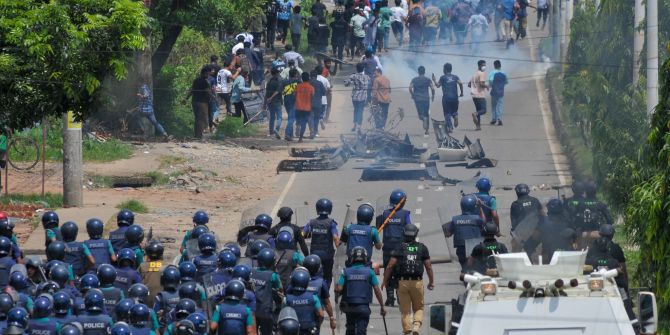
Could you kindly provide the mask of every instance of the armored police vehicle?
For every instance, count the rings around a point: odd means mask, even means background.
[[[602,334],[615,335],[654,334],[658,326],[656,303],[653,293],[640,292],[637,304],[637,319],[632,319],[627,315],[622,298],[622,294],[613,279],[617,274],[617,270],[596,269],[589,274],[585,274],[584,264],[587,251],[555,252],[550,263],[546,265],[533,265],[525,253],[516,253],[496,255],[497,273],[465,275],[463,279],[467,284],[466,291],[452,307],[453,313],[449,327],[442,328],[441,333],[449,328],[449,334],[531,334],[535,335],[552,334]]]

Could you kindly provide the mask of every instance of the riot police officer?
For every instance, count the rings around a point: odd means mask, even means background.
[[[74,274],[71,265],[65,262],[66,244],[62,241],[57,240],[50,243],[46,250],[47,259],[47,263],[45,267],[47,277],[52,267],[61,266],[66,268],[68,272],[68,280],[74,280]]]
[[[12,245],[11,240],[4,236],[0,236],[0,289],[4,289],[8,285],[9,281],[10,270],[16,263],[11,256]]]
[[[270,229],[272,225],[272,219],[269,215],[265,214],[260,214],[255,218],[254,225],[258,230],[253,232],[249,232],[246,237],[244,242],[249,246],[256,240],[262,240],[272,244],[272,237],[270,233]],[[250,257],[251,250],[248,247],[245,251],[245,257]]]
[[[200,226],[206,226],[209,221],[209,215],[204,211],[200,210],[193,214],[192,220],[194,225],[194,229]],[[187,243],[191,238],[192,230],[186,231],[186,233],[182,241],[180,248],[180,253],[183,253],[187,247]]]
[[[73,297],[73,312],[78,315],[84,314],[86,310],[85,299],[81,296],[85,296],[88,291],[92,289],[99,289],[100,284],[98,279],[95,275],[91,274],[86,274],[80,279],[79,284],[79,292],[72,291],[75,292],[69,295]],[[61,290],[61,291],[69,292],[65,290]]]
[[[3,334],[7,334],[7,330],[13,328],[14,331],[20,330],[20,332],[10,332],[11,334],[15,334],[19,335],[24,333],[23,331],[27,328],[29,320],[29,314],[27,310],[21,307],[15,307],[10,310],[7,315],[7,328],[3,330]]]
[[[484,227],[484,241],[474,247],[468,260],[468,268],[472,271],[485,275],[486,275],[488,270],[497,268],[496,261],[492,256],[495,254],[504,254],[509,252],[506,245],[496,240],[496,233],[498,232],[498,228],[493,222],[487,222]]]
[[[56,240],[61,241],[63,240],[59,226],[59,217],[55,212],[51,211],[46,211],[43,215],[41,219],[43,227],[45,231],[45,247],[47,247],[51,242]]]
[[[112,326],[113,326],[112,319],[108,315],[104,314],[104,295],[97,289],[91,289],[86,294],[84,298],[86,311],[86,314],[77,316],[77,321],[81,323],[84,329],[83,335],[104,335],[109,334]]]
[[[5,288],[5,292],[10,293],[17,307],[22,307],[28,309],[28,307],[32,306],[33,302],[31,297],[36,294],[36,285],[31,285],[28,279],[25,274],[19,271],[15,271],[10,274],[9,282],[9,286]]]
[[[23,259],[22,253],[18,245],[18,241],[15,234],[13,233],[14,225],[9,219],[9,218],[5,212],[0,212],[0,235],[8,238],[12,242],[11,255],[14,260],[18,263],[22,263],[22,257]]]
[[[150,319],[151,315],[150,309],[145,305],[141,303],[137,303],[131,308],[130,313],[130,330],[133,335],[154,335],[155,333],[149,326]]]
[[[443,227],[446,237],[454,236],[453,241],[456,253],[463,272],[466,266],[467,258],[465,244],[466,239],[478,238],[481,237],[481,232],[484,226],[484,222],[478,212],[477,204],[478,200],[474,195],[466,195],[461,198],[460,204],[462,215],[454,216],[450,222],[446,223]]]
[[[248,265],[244,264],[240,264],[235,266],[232,272],[232,278],[241,281],[245,286],[245,292],[242,301],[243,304],[250,308],[255,315],[257,307],[256,298],[251,281],[251,275],[252,269]],[[215,299],[219,301],[224,299]],[[220,298],[224,298],[223,294]]]
[[[118,302],[114,309],[113,320],[116,322],[120,322],[129,323],[129,314],[130,310],[135,303],[133,299],[125,298]]]
[[[142,244],[144,240],[144,231],[142,227],[138,225],[130,225],[125,232],[125,236],[127,245],[124,249],[130,249],[134,252],[135,256],[135,269],[139,268],[144,261],[145,254],[143,249]]]
[[[188,261],[192,261],[200,254],[199,245],[199,237],[205,234],[211,233],[208,227],[203,225],[197,226],[188,233],[189,239],[185,241],[185,249],[183,250],[180,262]]]
[[[203,278],[203,285],[207,294],[208,299],[212,300],[217,294],[223,294],[223,290],[225,287],[226,283],[232,279],[232,270],[237,264],[237,257],[229,250],[223,249],[218,255],[218,268]]]
[[[218,256],[216,253],[217,245],[214,235],[207,233],[202,235],[198,239],[198,246],[200,251],[200,255],[196,256],[193,261],[197,269],[195,280],[201,284],[204,276],[212,272],[217,268]]]
[[[98,265],[103,264],[110,264],[117,261],[116,256],[112,245],[109,240],[103,239],[102,237],[104,230],[104,223],[98,219],[89,219],[86,223],[87,232],[89,236],[89,240],[84,241],[84,247],[83,249],[84,255],[89,261],[89,263],[94,270],[96,270]]]
[[[540,240],[542,244],[542,258],[544,264],[549,264],[555,251],[567,251],[574,250],[573,242],[574,240],[574,232],[564,215],[564,206],[561,200],[557,199],[552,199],[548,201],[546,206],[548,215],[542,219],[538,228],[540,233]],[[526,248],[527,253],[531,254],[534,250],[530,250],[530,248]]]
[[[71,314],[72,302],[70,296],[66,292],[60,291],[53,294],[53,310],[54,314],[53,319],[59,324],[63,325],[72,322],[76,320],[76,316]]]
[[[145,249],[147,261],[141,264],[139,270],[142,282],[149,288],[150,292],[149,298],[147,300],[147,306],[154,306],[154,298],[157,293],[161,291],[161,285],[160,280],[162,271],[164,270],[167,264],[163,264],[163,258],[164,248],[160,241],[156,240],[151,240]]]
[[[497,202],[495,196],[490,195],[490,191],[492,186],[490,179],[484,177],[479,179],[476,183],[476,187],[479,191],[474,195],[478,198],[478,203],[484,215],[486,222],[494,222],[499,228],[499,217],[497,211]]]
[[[372,251],[373,246],[379,251],[382,247],[382,243],[377,228],[369,226],[374,218],[374,208],[369,204],[361,204],[357,210],[357,223],[348,225],[343,229],[342,236],[342,241],[347,243],[347,254],[351,254],[352,250],[356,247],[363,247],[366,251],[366,256],[371,257],[373,250]]]
[[[410,211],[404,209],[407,197],[406,193],[402,190],[396,189],[391,194],[389,198],[389,209],[384,210],[377,218],[376,226],[383,234],[383,266],[386,268],[391,257],[391,253],[403,242],[403,233],[405,226],[411,224]],[[392,275],[386,290],[387,295],[386,306],[395,306],[395,301],[394,291],[397,289],[397,280]]]
[[[564,209],[569,221],[574,229],[577,227],[577,220],[578,222],[577,212],[578,208],[584,200],[584,183],[576,179],[571,186],[571,188],[573,195],[569,198],[565,199],[564,204]]]
[[[299,251],[295,250],[294,245],[295,247],[294,239],[292,235],[292,230],[288,227],[281,230],[278,234],[275,242],[276,246],[275,252],[277,259],[275,267],[277,272],[279,275],[283,287],[288,287],[291,274],[296,267],[302,264],[304,257]]]
[[[339,246],[339,236],[337,228],[337,223],[334,219],[329,217],[332,211],[332,203],[329,199],[321,198],[316,203],[316,209],[318,217],[309,221],[309,222],[303,229],[306,236],[311,237],[310,254],[316,254],[321,259],[323,274],[323,278],[327,281],[329,286],[332,281],[332,271],[334,264],[335,247]]]
[[[322,263],[318,255],[313,254],[308,256],[307,256],[303,262],[303,266],[307,269],[310,275],[310,281],[307,290],[317,295],[319,298],[325,310],[329,316],[330,325],[331,329],[336,329],[336,321],[332,305],[330,300],[329,283],[324,279],[320,273],[321,271]]]
[[[28,334],[43,335],[57,335],[59,326],[56,320],[50,317],[53,311],[52,301],[46,296],[40,296],[35,299],[32,314],[32,318],[29,322],[28,327],[29,331]]]
[[[293,211],[290,207],[283,207],[278,210],[277,215],[280,220],[280,222],[276,225],[270,229],[270,234],[276,239],[282,228],[287,227],[291,227],[293,236],[295,243],[297,244],[293,247],[297,249],[298,244],[303,255],[309,255],[309,250],[303,237],[301,228],[291,222]]]
[[[428,249],[424,244],[416,241],[419,230],[417,226],[412,224],[407,224],[404,228],[403,234],[404,240],[392,253],[387,270],[384,275],[383,287],[388,284],[395,268],[398,268],[395,272],[398,276],[399,281],[398,293],[403,331],[404,334],[419,334],[423,321],[424,298],[423,283],[423,278],[424,266],[429,279],[428,289],[433,291],[434,285],[432,265]]]
[[[191,321],[193,324],[195,328],[195,335],[207,335],[209,332],[209,325],[206,317],[204,314],[196,312],[189,315],[186,320]]]
[[[278,324],[277,326],[279,335],[300,335],[300,326],[297,315],[294,309],[290,307],[283,307],[279,313]]]
[[[135,216],[133,212],[127,209],[123,209],[117,213],[117,229],[109,233],[109,240],[114,248],[115,252],[117,252],[122,249],[128,247],[127,241],[126,240],[125,233],[129,226],[133,225],[134,223]]]
[[[303,269],[296,269],[291,276],[291,289],[287,294],[284,301],[284,306],[292,307],[296,312],[297,317],[300,324],[300,334],[306,335],[317,334],[320,332],[318,326],[323,318],[323,312],[320,300],[316,294],[307,290],[309,285],[310,277],[309,273]]]
[[[626,258],[624,253],[620,245],[613,240],[615,233],[615,229],[613,225],[607,224],[602,224],[599,229],[599,235],[603,237],[609,241],[607,246],[608,250],[608,254],[613,258],[618,261],[621,267],[624,277],[626,285],[625,289],[628,290],[628,280],[626,264]],[[591,246],[590,246],[587,254],[587,258],[591,257],[595,249]]]
[[[78,233],[78,226],[73,221],[68,221],[63,224],[60,229],[61,234],[66,247],[64,261],[72,266],[72,268],[75,275],[79,277],[85,273],[86,269],[86,259],[83,253],[83,243],[76,241]]]
[[[355,246],[349,254],[349,265],[344,269],[337,282],[335,289],[336,294],[342,296],[342,306],[341,310],[346,314],[346,324],[347,334],[363,335],[367,334],[367,330],[371,313],[370,306],[373,292],[381,308],[380,313],[382,316],[386,316],[382,295],[377,277],[373,270],[368,265],[369,260],[367,252],[365,248],[360,246]]]
[[[589,181],[584,184],[585,192],[585,197],[577,208],[577,230],[580,235],[579,244],[580,242],[580,247],[587,247],[593,239],[598,235],[593,232],[597,232],[601,224],[613,224],[613,220],[606,205],[596,198],[597,188],[596,182]]]
[[[72,296],[78,296],[79,292],[69,283],[70,277],[70,273],[67,267],[63,265],[56,265],[52,266],[49,272],[49,279],[57,283],[59,287],[67,292]],[[97,281],[97,278],[94,279]],[[94,275],[91,276],[95,277]]]
[[[272,335],[273,331],[275,307],[275,298],[283,294],[282,284],[278,274],[272,270],[275,264],[275,252],[270,248],[265,248],[258,253],[257,258],[258,266],[252,269],[251,280],[254,286],[254,291],[257,301],[257,316],[258,330],[261,335]]]
[[[261,240],[255,240],[251,245],[247,246],[247,250],[250,250],[249,258],[244,259],[239,262],[241,263],[245,263],[253,267],[259,266],[256,259],[259,252],[264,249],[269,248],[274,250],[276,246],[271,246],[268,242]]]
[[[14,302],[12,296],[8,293],[2,292],[4,293],[0,293],[0,329],[3,329],[7,327],[7,314],[14,306]]]
[[[166,320],[166,315],[172,310],[173,310],[179,301],[179,295],[177,289],[180,282],[180,273],[178,268],[172,265],[170,265],[165,268],[161,274],[160,281],[163,290],[157,293],[154,299],[153,311],[157,314],[161,328],[161,334],[167,325]]]
[[[97,276],[100,282],[100,290],[103,294],[104,300],[105,310],[108,315],[112,315],[116,306],[125,296],[124,291],[119,288],[114,286],[117,274],[116,270],[111,264],[103,264],[98,267]]]
[[[119,251],[118,256],[118,262],[119,264],[116,268],[117,275],[115,281],[115,286],[120,288],[126,295],[129,287],[134,284],[142,282],[141,278],[139,274],[136,269],[135,262],[135,254],[132,250],[128,248],[124,248]]]
[[[511,230],[514,231],[518,225],[526,220],[532,220],[537,226],[542,216],[542,205],[538,199],[529,195],[530,189],[528,185],[523,183],[515,185],[515,192],[518,198],[512,204],[510,208]],[[523,246],[521,242],[525,241],[517,241],[516,239],[512,239],[511,246],[513,252],[518,252],[522,250]],[[533,225],[530,222],[525,224]]]
[[[254,334],[256,328],[255,319],[252,311],[245,305],[240,303],[244,295],[244,284],[238,280],[231,280],[225,288],[225,297],[223,303],[218,305],[210,323],[210,331],[219,335],[228,334]]]

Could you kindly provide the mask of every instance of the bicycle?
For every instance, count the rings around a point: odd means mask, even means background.
[[[8,143],[6,157],[8,163],[16,170],[29,170],[33,168],[38,164],[40,157],[40,148],[38,143],[33,139],[24,135],[20,135],[15,137],[12,136],[7,139]]]

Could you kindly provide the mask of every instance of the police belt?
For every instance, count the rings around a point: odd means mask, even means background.
[[[402,281],[404,280],[409,281],[413,281],[422,280],[423,276],[400,276],[399,275],[398,280]]]

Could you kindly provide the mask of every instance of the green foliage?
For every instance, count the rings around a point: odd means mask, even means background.
[[[146,173],[146,176],[151,177],[153,181],[153,185],[155,186],[159,186],[168,184],[170,181],[170,177],[171,176],[166,173],[161,172],[157,171],[151,171]]]
[[[121,209],[127,209],[135,213],[141,213],[139,214],[148,213],[149,209],[148,208],[145,204],[138,200],[134,199],[130,199],[119,203],[116,207],[116,208]]]
[[[228,117],[220,122],[217,128],[217,136],[225,138],[231,138],[248,137],[256,135],[261,131],[258,126],[254,124],[250,124],[246,126],[244,126],[242,119],[238,117]]]
[[[12,194],[5,196],[0,197],[0,203],[5,204],[42,204],[46,208],[52,209],[59,208],[63,206],[63,195],[59,193],[57,194],[49,193],[45,193],[44,197],[38,194]]]
[[[141,31],[147,20],[142,2],[131,0],[71,0],[51,1],[27,0],[2,0],[0,4],[0,85],[2,93],[0,100],[3,110],[0,114],[0,121],[15,127],[29,126],[45,114],[59,116],[72,109],[80,118],[90,114],[97,100],[101,82],[107,78],[122,79],[127,75],[126,64],[135,51],[144,48],[144,40]]]

